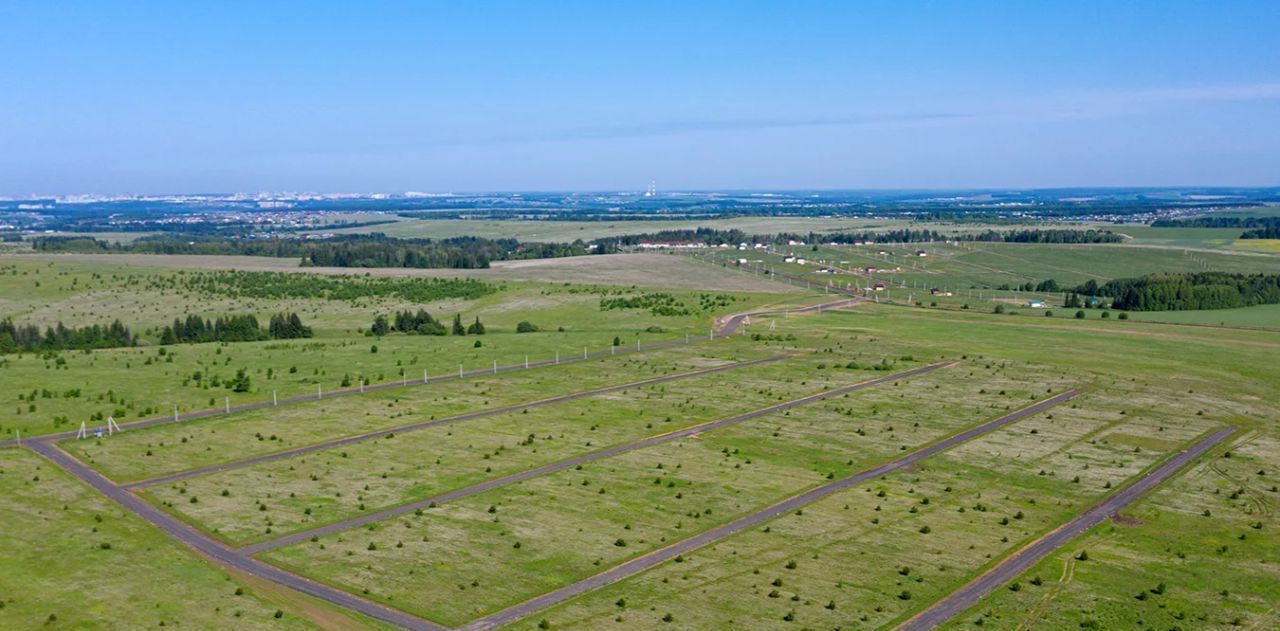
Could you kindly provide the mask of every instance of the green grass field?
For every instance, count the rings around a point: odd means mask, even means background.
[[[1031,388],[1046,383],[1033,368],[1016,378],[999,369],[981,370],[984,379],[1007,394],[973,392],[964,369],[954,368],[817,405],[702,433],[692,438],[619,456],[475,496],[371,529],[353,531],[269,553],[266,558],[343,585],[352,586],[451,625],[518,602],[674,540],[686,537],[836,476],[844,476],[909,448],[1004,412],[1010,402],[1026,401]],[[435,570],[423,579],[408,578],[406,570],[426,559]],[[466,601],[450,600],[447,595],[460,584],[466,589]],[[421,535],[426,541],[400,541]]]
[[[164,626],[249,629],[382,628],[374,622],[249,577],[230,576],[34,454],[16,449],[0,449],[0,543],[6,551],[0,558],[0,627],[11,629],[58,628],[138,628]]]
[[[139,496],[233,547],[260,542],[618,445],[945,359],[951,367],[598,460],[259,554],[258,558],[316,580],[453,627],[498,611],[1072,387],[1081,396],[889,474],[521,620],[512,628],[891,628],[1217,427],[1239,426],[1239,435],[1135,504],[1122,515],[1077,539],[951,623],[951,628],[1271,628],[1278,622],[1280,427],[1280,313],[1273,305],[1234,310],[1075,317],[1051,303],[1054,318],[1023,305],[1032,295],[992,287],[1052,277],[1065,284],[1159,271],[1278,271],[1280,256],[1215,250],[1214,236],[1149,229],[1129,245],[1081,246],[998,244],[797,248],[796,253],[838,268],[902,268],[871,275],[891,285],[873,302],[819,314],[757,317],[735,337],[541,368],[297,403],[118,433],[101,439],[63,440],[60,446],[116,482],[141,480],[373,431],[370,440],[144,488]],[[0,257],[0,317],[87,323],[117,312],[147,343],[175,314],[297,311],[318,333],[310,340],[192,345],[0,356],[0,429],[5,437],[71,429],[100,413],[123,420],[267,399],[372,382],[420,379],[424,368],[435,375],[591,351],[705,334],[716,317],[766,307],[803,305],[837,298],[687,257],[644,255],[684,274],[759,291],[665,288],[688,312],[664,317],[644,308],[601,309],[602,298],[652,295],[652,284],[518,281],[488,269],[497,291],[473,300],[446,299],[421,305],[439,316],[481,317],[491,332],[481,337],[364,336],[373,314],[420,305],[394,297],[343,300],[218,297],[176,288],[181,271],[126,262],[96,270],[89,260]],[[11,552],[0,566],[0,628],[139,626],[370,628],[371,622],[252,577],[227,574],[26,450],[0,448],[0,540]],[[780,354],[780,361],[390,435],[397,426]],[[829,275],[753,252],[746,255],[808,279],[866,285],[866,275]],[[251,391],[235,394],[222,384],[241,366],[250,369]],[[632,258],[602,258],[603,276],[618,274]],[[517,335],[520,320],[536,322],[543,332]]]
[[[119,422],[207,408],[327,391],[350,385],[421,378],[424,370],[434,376],[492,367],[582,354],[584,347],[596,353],[612,347],[615,337],[622,346],[707,335],[717,316],[764,307],[812,302],[816,297],[784,293],[666,292],[686,307],[684,315],[657,315],[643,308],[601,310],[603,298],[643,296],[652,292],[637,289],[503,282],[495,293],[472,300],[445,299],[423,305],[398,298],[247,300],[226,296],[213,298],[187,290],[170,288],[175,273],[98,273],[78,264],[67,269],[19,262],[0,275],[3,295],[23,297],[1,305],[17,322],[64,323],[73,327],[122,319],[142,342],[138,348],[11,354],[0,357],[0,376],[6,383],[0,402],[10,413],[0,419],[0,436],[33,435],[77,428],[82,421],[98,428],[109,415]],[[227,314],[254,313],[264,324],[272,313],[293,311],[317,331],[315,339],[242,343],[151,346],[158,338],[158,327],[190,314],[211,318]],[[484,336],[444,337],[395,334],[378,339],[363,335],[376,315],[425,308],[444,321],[459,313],[467,323],[481,317],[489,332]],[[232,392],[229,380],[241,369],[246,369],[252,382],[248,392]],[[527,320],[543,329],[537,333],[516,334],[517,323]],[[109,381],[86,378],[103,372],[113,375]],[[705,297],[718,297],[714,305],[703,308]]]

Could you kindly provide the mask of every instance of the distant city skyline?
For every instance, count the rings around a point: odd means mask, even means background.
[[[960,3],[735,2],[378,4],[312,3],[125,4],[10,2],[0,7],[7,37],[0,39],[0,196],[219,193],[273,191],[323,192],[645,191],[653,180],[658,190],[949,190],[1280,185],[1280,52],[1274,45],[1280,2],[1186,2]]]

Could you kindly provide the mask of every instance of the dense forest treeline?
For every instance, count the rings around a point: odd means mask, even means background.
[[[1152,223],[1152,227],[1191,227],[1214,228],[1246,228],[1239,238],[1244,239],[1280,239],[1280,217],[1207,216],[1187,219],[1167,220],[1158,220]]]
[[[794,233],[781,233],[774,235],[748,234],[738,229],[722,230],[707,228],[670,230],[597,239],[591,242],[601,252],[614,252],[643,243],[699,243],[711,246],[764,243],[769,244],[796,242],[811,243],[912,243],[950,241],[1073,244],[1096,243],[1119,243],[1124,237],[1111,231],[1092,229],[1029,229],[1005,231],[988,230],[983,232],[946,233],[930,229],[918,229],[906,228],[880,232]]]
[[[1157,274],[1134,278],[1116,279],[1100,284],[1092,280],[1077,288],[1076,293],[1088,295],[1109,297],[1113,308],[1126,310],[1147,311],[1221,309],[1280,303],[1280,274],[1247,274],[1216,272],[1199,273]]]
[[[927,229],[900,229],[884,232],[840,233],[826,235],[810,233],[807,242],[821,242],[852,243],[859,242],[882,243],[903,243],[949,241],[977,242],[1076,244],[1115,243],[1123,241],[1123,237],[1111,231],[1091,229],[1029,229],[1009,231],[993,231],[949,234]]]
[[[48,327],[42,332],[38,325],[17,325],[9,319],[5,319],[0,322],[0,353],[44,351],[76,350],[132,346],[135,342],[131,331],[118,320],[107,326],[97,325],[75,328],[66,327],[60,321],[56,326]]]
[[[91,237],[40,236],[31,241],[36,251],[59,252],[106,252],[163,254],[238,255],[301,259],[307,266],[354,267],[448,268],[463,269],[487,268],[491,261],[533,258],[549,258],[587,254],[587,247],[580,241],[565,244],[545,243],[522,243],[514,239],[488,239],[477,237],[459,237],[439,240],[391,238],[379,233],[366,235],[344,235],[323,239],[270,238],[264,239],[246,239],[215,237],[201,234],[153,236],[126,243],[111,243]]]
[[[1208,216],[1182,219],[1161,219],[1153,221],[1151,227],[1186,227],[1209,228],[1252,228],[1280,226],[1280,217],[1232,216],[1219,216],[1212,215]]]
[[[175,319],[172,325],[164,327],[161,333],[160,344],[165,345],[179,343],[226,342],[258,341],[272,339],[312,338],[313,333],[311,328],[303,324],[296,313],[273,315],[266,330],[261,329],[255,315],[235,315],[208,320],[195,315],[190,315],[185,319]]]
[[[1256,228],[1244,231],[1241,235],[1240,239],[1280,239],[1280,221],[1277,224],[1269,227]]]

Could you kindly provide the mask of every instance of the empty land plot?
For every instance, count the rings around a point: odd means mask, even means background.
[[[1055,477],[1059,471],[1074,470],[1077,483],[1096,486],[1113,485],[1150,465],[1153,459],[1182,448],[1198,436],[1222,423],[1222,417],[1197,416],[1194,410],[1198,402],[1190,395],[1153,396],[1142,384],[1124,381],[1096,384],[1090,391],[1050,412],[995,431],[982,440],[956,447],[947,455],[996,472],[1034,465]]]
[[[449,624],[460,623],[590,575],[633,556],[689,536],[782,499],[804,489],[898,454],[902,445],[918,446],[953,430],[1004,414],[1006,397],[991,392],[988,404],[977,404],[964,411],[937,403],[936,380],[951,381],[954,368],[757,419],[526,481],[361,529],[270,552],[263,557],[345,586]],[[900,397],[915,400],[918,424],[904,418],[895,436],[893,408]],[[826,426],[834,435],[825,448],[814,449],[818,427]],[[417,575],[425,560],[431,571]],[[873,434],[895,438],[879,442]]]
[[[816,370],[813,358],[800,358],[750,368],[737,374],[708,375],[597,396],[371,440],[268,463],[151,487],[147,495],[203,527],[233,542],[246,543],[355,516],[366,511],[432,497],[441,493],[581,454],[748,411],[869,378],[869,372]]]
[[[650,628],[666,619],[690,628],[791,628],[797,624],[810,628],[881,628],[946,594],[994,560],[1067,519],[1107,494],[1106,486],[1076,484],[1073,477],[1087,465],[1082,462],[1053,476],[1041,471],[1035,463],[1012,460],[1001,472],[968,464],[956,453],[946,452],[921,463],[916,470],[899,472],[839,493],[761,527],[744,532],[683,558],[530,617],[514,627],[531,628],[543,618],[554,628]],[[993,434],[975,439],[968,446],[981,451],[1007,442]],[[1082,437],[1056,436],[1055,449],[1072,450],[1082,446]],[[997,431],[1008,431],[1045,418],[1043,413]]]
[[[705,348],[685,347],[500,374],[310,401],[128,431],[104,439],[68,441],[63,446],[116,481],[130,481],[294,448],[356,434],[592,389],[733,364],[728,355],[739,355],[752,360],[768,356],[766,351],[743,347],[739,350],[710,345]]]
[[[302,616],[317,616],[333,628],[374,627],[369,621],[296,594],[282,594],[271,587],[233,577],[198,558],[188,549],[83,485],[37,455],[22,449],[0,449],[0,543],[6,552],[0,556],[0,588],[5,606],[0,607],[0,627],[15,629],[50,627],[142,628],[163,625],[247,629],[312,628],[317,624]]]
[[[1280,459],[1280,442],[1273,433],[1255,431],[1212,455],[1126,511],[1120,519],[1099,526],[1047,558],[1019,579],[1020,591],[1000,590],[952,621],[948,628],[969,628],[978,620],[998,628],[1274,628],[1280,620],[1275,604],[1280,601],[1280,522],[1275,515],[1280,503],[1276,464]]]

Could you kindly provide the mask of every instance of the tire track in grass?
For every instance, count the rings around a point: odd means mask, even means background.
[[[1038,562],[1108,518],[1113,516],[1171,477],[1199,457],[1234,434],[1238,428],[1230,427],[1215,431],[1162,463],[1139,478],[1061,526],[1011,554],[997,564],[897,627],[898,631],[923,631],[938,627],[964,612],[992,592],[1035,566]]]
[[[215,563],[277,584],[405,629],[417,631],[447,631],[446,627],[404,612],[294,574],[244,555],[218,542],[113,483],[48,440],[33,440],[24,442],[25,447],[39,454],[60,468],[114,501],[132,513],[157,527],[171,537],[193,549]]]

